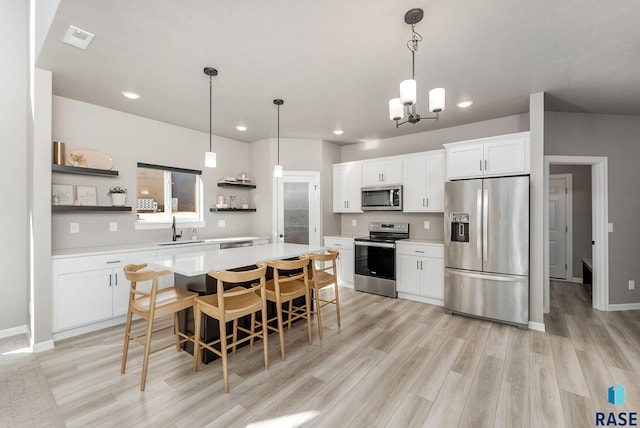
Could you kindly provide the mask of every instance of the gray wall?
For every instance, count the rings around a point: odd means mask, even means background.
[[[3,65],[0,69],[0,126],[3,136],[4,160],[0,173],[0,179],[4,185],[4,209],[0,210],[0,219],[2,226],[2,238],[0,246],[0,271],[4,274],[0,288],[0,330],[28,325],[28,316],[27,309],[29,269],[28,262],[28,221],[29,217],[28,202],[28,164],[27,153],[30,123],[28,117],[29,81],[28,35],[29,3],[23,0],[5,0],[0,3],[0,52],[2,52]]]
[[[637,218],[640,211],[640,191],[638,185],[638,159],[640,159],[640,117],[632,116],[547,112],[545,116],[545,155],[604,156],[608,157],[608,210],[609,222],[613,224],[613,232],[609,234],[609,304],[640,303],[640,286],[633,290],[628,290],[628,280],[633,279],[640,282],[640,263],[638,263],[638,244],[640,240],[640,228],[634,226],[632,222]]]
[[[141,162],[201,170],[204,189],[205,227],[198,230],[198,237],[203,238],[245,235],[249,233],[258,213],[209,213],[209,208],[215,206],[217,194],[230,194],[229,189],[217,188],[217,181],[226,176],[234,177],[245,170],[251,178],[252,172],[249,168],[249,144],[215,136],[212,147],[217,154],[217,168],[204,168],[204,153],[208,148],[208,134],[61,97],[53,96],[52,139],[65,142],[67,151],[73,148],[89,148],[106,152],[114,161],[114,168],[120,172],[117,178],[54,174],[53,179],[55,184],[78,184],[98,187],[98,205],[110,205],[107,193],[109,187],[119,185],[130,190],[127,196],[127,204],[135,207],[136,172],[137,162]],[[78,248],[100,245],[112,245],[166,241],[172,239],[169,227],[159,230],[135,230],[136,213],[125,213],[57,213],[52,218],[52,233],[53,249]],[[69,234],[69,225],[72,221],[80,224],[80,234]],[[112,220],[118,222],[118,232],[109,232],[109,224]],[[249,190],[236,190],[238,194],[249,198],[253,196]],[[183,229],[185,238],[191,238],[191,229]],[[225,228],[218,227],[218,219],[225,219]]]
[[[591,239],[592,241],[592,225],[591,166],[587,165],[550,165],[550,174],[572,174],[572,248],[573,260],[570,261],[574,278],[582,278],[582,258],[591,258],[592,254]]]

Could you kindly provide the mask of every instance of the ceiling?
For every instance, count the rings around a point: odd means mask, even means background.
[[[280,138],[322,139],[344,144],[382,139],[528,112],[529,93],[545,91],[548,95],[547,110],[640,115],[640,2],[633,0],[598,1],[428,0],[324,0],[320,1],[290,0],[61,0],[38,62],[39,67],[52,71],[54,94],[201,131],[209,131],[209,78],[202,71],[207,65],[218,69],[219,75],[213,78],[213,134],[248,142],[277,136],[275,97],[285,100],[280,112]],[[406,11],[416,7],[424,9],[424,19],[415,26],[424,39],[416,55],[416,79],[418,83],[418,113],[429,116],[427,94],[432,87],[445,87],[447,105],[439,121],[427,120],[397,128],[388,116],[388,100],[399,95],[399,81],[411,77],[411,55],[406,45],[412,33],[403,18]],[[85,51],[61,42],[70,23],[96,35]],[[120,95],[123,90],[139,92],[143,97],[133,102]],[[454,104],[469,98],[475,103],[464,110]],[[239,123],[249,127],[245,133],[234,129]],[[332,133],[337,127],[345,132],[338,137]]]

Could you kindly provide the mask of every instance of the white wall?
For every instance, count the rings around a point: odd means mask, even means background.
[[[108,188],[117,185],[130,189],[126,203],[135,207],[136,172],[137,162],[147,163],[201,170],[204,187],[205,227],[198,230],[198,238],[234,236],[248,234],[257,218],[255,213],[210,213],[209,208],[215,206],[217,194],[230,194],[228,189],[217,188],[217,181],[226,176],[236,177],[244,170],[251,176],[249,165],[249,144],[220,137],[214,136],[214,150],[217,154],[217,169],[204,168],[204,154],[208,149],[209,134],[65,98],[53,96],[53,122],[52,139],[65,142],[67,152],[74,148],[90,148],[106,152],[114,161],[114,169],[119,170],[119,176],[115,178],[54,174],[53,179],[55,184],[68,184],[96,186],[98,190],[98,205],[109,205]],[[100,245],[110,245],[166,241],[171,239],[170,229],[154,230],[134,230],[135,210],[130,213],[56,213],[52,219],[53,249],[78,248]],[[69,222],[77,222],[80,226],[80,234],[69,234]],[[118,232],[109,232],[109,224],[112,220],[118,222]],[[249,190],[237,190],[236,195],[242,192],[242,197],[253,197]],[[225,228],[218,227],[218,219],[225,219]],[[192,231],[183,229],[184,237],[188,239]]]
[[[3,137],[3,164],[0,170],[0,180],[3,184],[5,206],[0,212],[0,224],[2,224],[2,238],[0,246],[0,271],[4,274],[0,288],[0,331],[12,328],[23,327],[28,324],[27,308],[29,272],[28,259],[28,163],[27,158],[29,139],[30,114],[28,101],[29,95],[28,19],[29,15],[28,2],[21,0],[5,0],[0,3],[0,52],[2,52],[2,66],[0,70],[0,125]]]

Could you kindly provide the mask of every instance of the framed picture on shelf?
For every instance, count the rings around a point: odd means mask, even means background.
[[[80,205],[97,206],[97,188],[94,186],[86,186],[76,185],[76,200],[82,204]]]
[[[52,184],[52,205],[72,205],[74,201],[74,186],[70,185]]]

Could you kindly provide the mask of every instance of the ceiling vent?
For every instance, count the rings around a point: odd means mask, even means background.
[[[88,32],[72,25],[70,25],[63,39],[64,42],[78,48],[82,49],[86,49],[94,37],[94,34]]]

